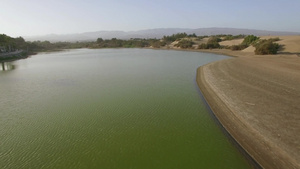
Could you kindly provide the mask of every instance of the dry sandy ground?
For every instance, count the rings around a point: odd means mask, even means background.
[[[222,46],[227,46],[238,45],[242,43],[244,39],[235,39],[233,40],[229,40],[220,42],[219,44]]]
[[[283,54],[285,53],[292,54],[296,54],[300,55],[300,35],[298,36],[262,36],[259,38],[264,39],[276,38],[276,37],[280,38],[280,41],[275,42],[283,46],[283,49],[280,51],[278,52]],[[233,40],[223,41],[219,43],[219,44],[223,46],[227,46],[238,45],[242,43],[243,39],[235,39]],[[249,47],[243,50],[245,52],[252,52],[254,53],[255,48],[252,46]],[[208,40],[204,41],[201,43],[206,43],[207,41]]]
[[[300,54],[300,35],[298,36],[262,36],[261,39],[266,39],[278,37],[280,38],[280,41],[276,42],[277,43],[281,45],[283,45],[283,50],[280,52],[286,53],[284,52],[291,53],[296,53]]]
[[[216,62],[200,67],[197,74],[197,82],[207,101],[218,119],[227,130],[248,153],[264,168],[288,168],[286,169],[300,168],[300,57],[295,53],[299,53],[300,39],[299,37],[288,37],[284,39],[280,37],[282,43],[287,44],[285,52],[292,53],[288,55],[281,54],[270,56],[260,56],[254,55],[253,51],[243,51],[235,52],[227,50],[207,50],[210,52],[229,55],[238,57]]]

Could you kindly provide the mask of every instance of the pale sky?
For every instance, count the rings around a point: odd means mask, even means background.
[[[197,28],[218,27],[241,28],[265,30],[284,31],[300,32],[300,0],[46,0],[1,0],[0,11],[0,34],[6,34],[12,37],[53,34],[68,34],[107,30],[133,31],[137,30],[159,28]]]

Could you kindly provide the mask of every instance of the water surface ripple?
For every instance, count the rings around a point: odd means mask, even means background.
[[[28,59],[11,62],[15,69],[0,71],[0,89],[1,93],[0,104],[0,168],[93,168],[116,169],[183,169],[213,168],[232,169],[249,168],[248,163],[228,140],[214,122],[202,102],[195,82],[196,70],[199,66],[210,62],[227,58],[223,56],[193,52],[169,51],[138,49],[109,49],[95,50],[82,49],[35,55]]]

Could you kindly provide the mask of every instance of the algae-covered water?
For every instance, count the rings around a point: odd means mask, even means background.
[[[38,54],[30,58],[9,63],[4,63],[5,71],[0,70],[0,168],[91,168],[114,169],[197,169],[201,168],[244,169],[250,167],[246,160],[230,142],[215,123],[201,99],[195,80],[197,67],[210,62],[227,58],[224,56],[192,52],[138,49],[105,49],[97,50],[81,49],[59,52]]]

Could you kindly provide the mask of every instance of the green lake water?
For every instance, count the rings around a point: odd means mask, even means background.
[[[194,52],[139,49],[105,49],[97,50],[81,49],[51,53],[42,53],[26,59],[4,64],[0,72],[0,168],[90,168],[113,169],[241,169],[251,168],[249,164],[223,133],[212,117],[202,100],[195,80],[197,67],[207,63],[227,58],[226,56]]]

